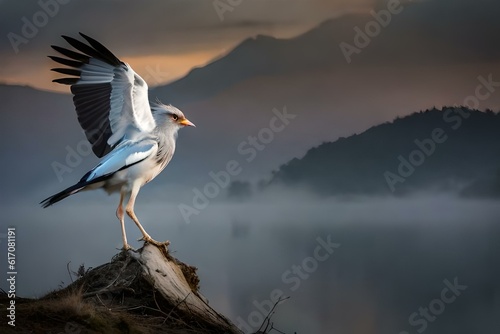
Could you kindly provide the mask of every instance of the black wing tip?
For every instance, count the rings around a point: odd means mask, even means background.
[[[74,48],[83,53],[78,53],[62,47],[54,45],[50,45],[54,50],[69,58],[86,63],[93,57],[103,61],[111,65],[115,66],[126,65],[124,63],[102,44],[96,40],[81,32],[79,32],[80,36],[83,37],[88,44],[67,35],[61,35],[62,38]]]
[[[85,39],[88,43],[92,45],[92,47],[96,48],[97,50],[96,46],[99,46],[105,49],[111,53],[104,45],[95,39],[87,35],[82,33],[83,32],[79,32],[79,35]]]
[[[62,50],[69,50],[67,49],[57,45],[51,45],[51,49],[52,48],[57,51]]]
[[[87,40],[92,40],[96,41],[96,40],[81,32],[79,32],[79,35]]]
[[[80,77],[81,75],[81,71],[76,69],[66,68],[52,68],[51,71],[52,71],[63,74],[75,76]]]
[[[101,43],[95,39],[79,31],[79,35],[85,39],[90,45],[93,49],[100,53],[103,59],[104,60],[109,63],[115,66],[124,65],[124,62],[123,62],[106,47]]]
[[[53,45],[52,44],[52,48],[59,53],[74,61],[78,61],[82,63],[88,63],[91,57],[88,55],[80,53],[61,47]]]
[[[76,48],[74,44],[84,44],[81,41],[75,38],[69,36],[63,35],[61,35],[62,38],[71,45]]]
[[[69,85],[73,85],[77,83],[79,79],[80,78],[60,78],[52,80],[52,82],[62,84]]]
[[[84,64],[83,62],[69,59],[59,57],[55,56],[47,56],[51,59],[56,62],[60,64],[65,65],[70,67],[79,68]]]

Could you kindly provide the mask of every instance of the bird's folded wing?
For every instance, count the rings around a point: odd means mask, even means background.
[[[106,176],[110,176],[115,173],[138,163],[146,159],[157,151],[158,145],[156,141],[147,139],[138,142],[126,141],[122,142],[93,169],[84,176],[81,180],[81,182],[90,182],[93,180]]]
[[[79,122],[92,146],[94,152],[98,157],[102,157],[111,151],[124,137],[133,138],[135,133],[150,132],[156,125],[151,110],[148,97],[148,87],[145,81],[127,64],[121,61],[105,47],[95,40],[83,34],[79,34],[90,44],[84,43],[71,37],[63,36],[63,38],[79,52],[75,52],[58,46],[51,47],[68,58],[48,56],[53,60],[70,68],[54,68],[53,71],[71,76],[53,80],[55,82],[71,85],[71,90],[74,95],[73,99],[77,113]]]

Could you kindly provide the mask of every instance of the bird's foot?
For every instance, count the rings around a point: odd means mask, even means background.
[[[153,239],[148,235],[146,235],[139,239],[139,241],[144,241],[147,243],[149,243],[159,247],[165,247],[169,246],[170,242],[168,240],[163,242],[160,242]]]

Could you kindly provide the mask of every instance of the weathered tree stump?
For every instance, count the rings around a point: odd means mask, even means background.
[[[80,278],[66,288],[49,294],[42,299],[51,300],[61,298],[78,290],[84,301],[109,312],[116,312],[130,314],[140,320],[151,320],[151,327],[153,332],[177,333],[239,333],[243,333],[222,315],[213,309],[199,291],[199,280],[194,267],[185,264],[170,255],[166,248],[147,244],[137,251],[122,251],[113,258],[111,262],[89,270]]]

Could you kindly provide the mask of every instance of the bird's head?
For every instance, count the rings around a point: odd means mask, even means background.
[[[191,126],[196,127],[193,123],[186,118],[182,111],[171,105],[158,104],[157,106],[153,108],[153,114],[158,125],[166,129],[167,131],[171,130],[175,132],[179,129],[186,126]]]

